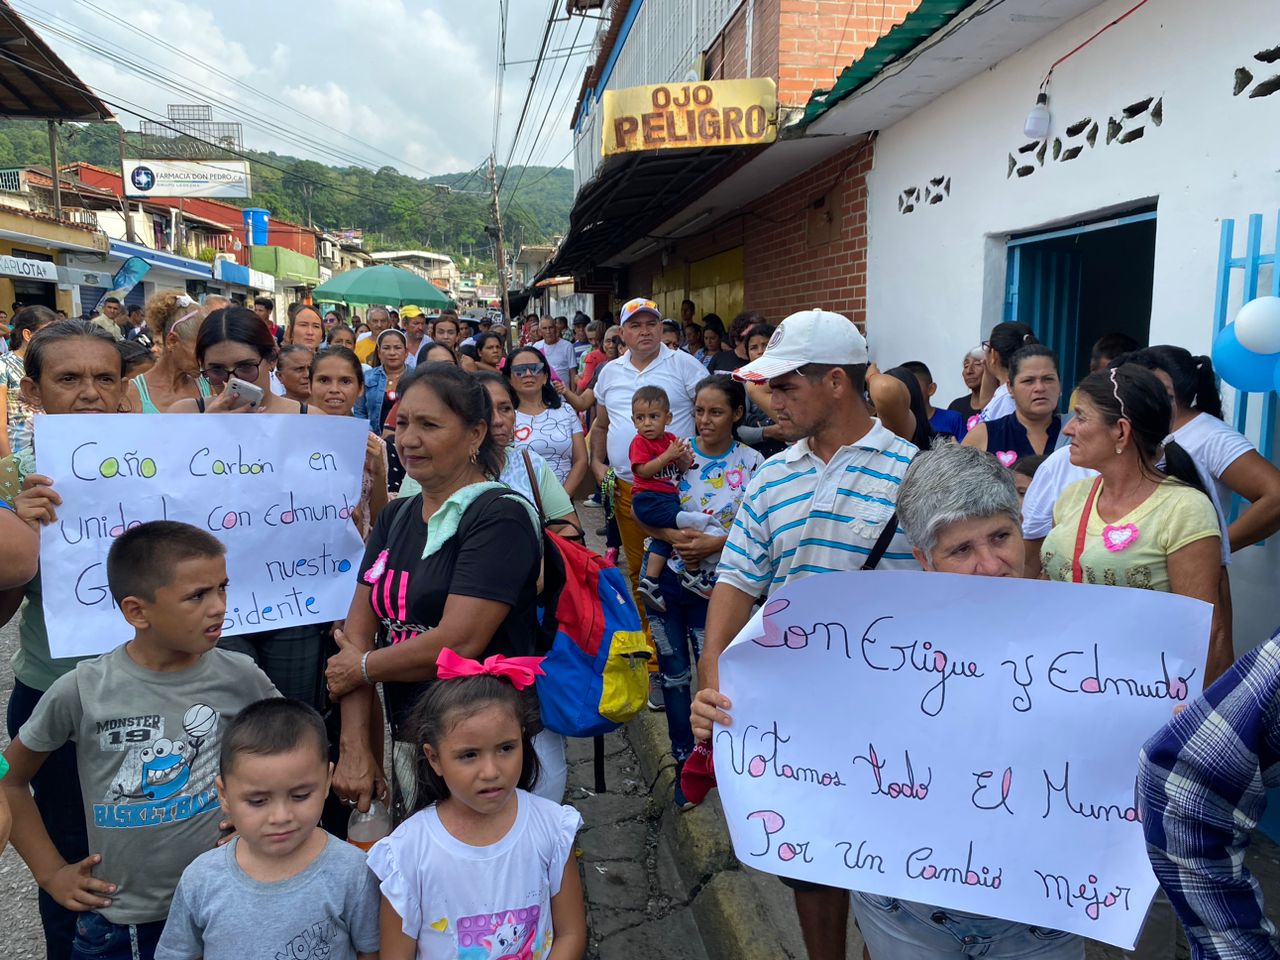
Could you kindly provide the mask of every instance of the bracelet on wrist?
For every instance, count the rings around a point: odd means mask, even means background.
[[[361,676],[365,684],[370,685],[374,685],[374,681],[369,676],[367,668],[367,661],[370,655],[374,651],[370,650],[365,652],[361,657],[360,666],[360,670]]]

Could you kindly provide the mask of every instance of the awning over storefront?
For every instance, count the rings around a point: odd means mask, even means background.
[[[215,259],[213,263],[213,275],[214,279],[247,287],[251,286],[250,271],[248,267],[221,259]]]
[[[720,147],[695,150],[673,150],[625,154],[608,159],[599,169],[594,179],[580,190],[570,217],[570,228],[555,257],[542,270],[537,279],[581,272],[605,261],[640,238],[689,203],[713,181],[712,177],[747,162],[764,148]],[[671,240],[690,231],[677,230]]]
[[[153,250],[144,246],[112,239],[110,247],[110,257],[125,259],[136,256],[155,267],[199,279],[208,280],[212,278],[212,271],[209,263],[174,254]]]
[[[11,118],[91,122],[113,120],[111,112],[45,43],[37,33],[5,2],[0,2],[0,115]]]
[[[273,275],[287,286],[296,286],[300,285],[315,286],[319,284],[319,264],[316,259],[286,248],[271,246],[254,246],[250,252],[250,263],[253,268]]]

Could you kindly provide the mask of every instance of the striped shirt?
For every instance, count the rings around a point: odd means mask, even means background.
[[[859,440],[838,450],[826,464],[814,454],[805,438],[765,462],[752,477],[722,554],[716,577],[753,596],[765,596],[791,579],[811,574],[861,569],[895,509],[898,489],[917,448],[896,436],[874,419],[872,430]],[[919,569],[904,531],[899,527],[876,569]]]

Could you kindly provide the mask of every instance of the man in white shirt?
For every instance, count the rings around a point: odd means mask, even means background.
[[[674,351],[661,344],[661,314],[655,302],[639,297],[628,302],[621,310],[619,321],[626,353],[601,367],[595,388],[583,395],[594,399],[597,414],[591,430],[592,468],[598,480],[603,480],[610,466],[617,476],[614,500],[615,515],[625,550],[633,594],[643,614],[644,606],[637,590],[646,533],[633,518],[631,507],[632,470],[629,454],[630,446],[637,433],[632,420],[632,398],[639,386],[659,386],[667,393],[672,420],[668,430],[678,438],[694,437],[693,406],[697,385],[708,374],[702,364],[684,351]]]
[[[721,557],[707,615],[703,655],[699,659],[699,687],[691,718],[696,738],[709,740],[713,723],[726,723],[731,705],[718,691],[718,658],[749,620],[757,603],[791,580],[817,573],[869,569],[921,569],[897,520],[897,492],[918,448],[891,433],[869,411],[863,396],[868,359],[866,341],[851,320],[817,308],[790,315],[778,326],[762,356],[734,372],[735,378],[770,385],[773,417],[792,446],[765,462],[752,477]],[[793,888],[797,913],[810,960],[845,960],[850,891],[784,879]]]
[[[562,338],[555,320],[550,316],[541,318],[539,329],[542,339],[533,344],[534,348],[540,350],[546,358],[547,362],[561,381],[571,389],[576,389],[576,368],[573,345],[570,341]]]

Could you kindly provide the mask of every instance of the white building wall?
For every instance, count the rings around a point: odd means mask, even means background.
[[[1274,249],[1280,203],[1280,93],[1250,99],[1252,87],[1280,73],[1280,63],[1261,63],[1254,54],[1280,44],[1280,6],[1273,0],[1233,0],[1228,4],[1173,0],[1148,4],[1057,68],[1050,87],[1051,137],[1064,135],[1067,126],[1088,116],[1101,126],[1095,143],[1069,162],[1020,154],[1023,124],[1048,65],[1133,5],[1131,0],[1115,0],[1100,6],[880,133],[869,183],[868,330],[873,358],[882,365],[922,359],[935,371],[942,403],[965,392],[959,376],[962,358],[1003,315],[1007,236],[1064,224],[1153,201],[1158,202],[1151,343],[1178,343],[1199,354],[1211,349],[1221,219],[1236,219],[1236,255],[1242,255],[1247,216],[1264,214],[1263,251]],[[1280,537],[1243,552],[1232,566],[1238,649],[1252,647],[1280,625]],[[1149,97],[1162,101],[1162,121],[1157,127],[1150,114],[1124,121],[1124,131],[1142,123],[1145,135],[1129,143],[1107,142],[1108,119],[1121,117],[1122,108]],[[937,177],[950,178],[950,189],[940,202],[901,212],[898,198],[910,187],[924,188]],[[1255,76],[1250,89],[1233,96],[1235,71],[1243,66]],[[1009,176],[1009,156],[1036,169],[1027,177]],[[1231,314],[1242,302],[1237,271]],[[1268,292],[1272,273],[1264,267],[1261,292]]]

